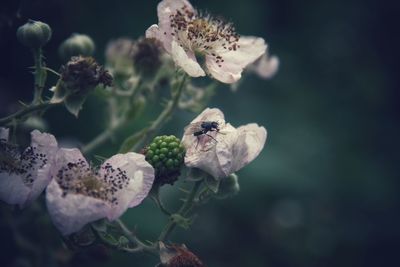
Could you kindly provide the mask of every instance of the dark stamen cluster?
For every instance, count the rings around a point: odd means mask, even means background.
[[[118,205],[117,192],[127,187],[129,183],[130,178],[127,176],[126,171],[119,168],[114,168],[111,164],[107,163],[99,169],[93,169],[82,159],[80,159],[76,162],[70,162],[61,168],[56,175],[56,180],[63,191],[64,198],[69,193],[80,194],[96,198],[113,204]]]
[[[236,51],[239,47],[238,42],[240,37],[236,32],[232,24],[226,22],[221,19],[212,17],[208,15],[198,15],[191,11],[187,6],[183,6],[181,9],[177,10],[175,14],[170,14],[170,25],[172,29],[171,35],[176,37],[183,48],[197,52],[203,52],[215,58],[216,63],[221,67],[221,65],[224,61],[221,55],[217,55],[216,50]]]
[[[26,148],[24,152],[20,153],[18,146],[9,143],[4,139],[0,139],[0,173],[5,172],[11,175],[12,174],[19,175],[24,183],[24,184],[29,186],[33,183],[35,178],[32,174],[33,171],[43,168],[47,164],[48,160],[47,155],[42,153],[37,152],[37,147],[30,146]]]

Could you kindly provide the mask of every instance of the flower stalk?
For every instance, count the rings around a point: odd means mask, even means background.
[[[47,76],[47,73],[44,67],[42,49],[40,48],[33,48],[32,51],[34,58],[35,67],[34,74],[34,97],[32,103],[33,104],[37,104],[42,102],[42,95]]]

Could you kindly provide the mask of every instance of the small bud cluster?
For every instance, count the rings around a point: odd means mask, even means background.
[[[38,21],[29,20],[27,23],[19,27],[17,31],[17,37],[20,42],[24,45],[31,48],[36,49],[40,48],[44,45],[50,40],[52,33],[51,29],[48,24]]]
[[[91,57],[83,57],[79,56],[77,57],[72,57],[70,61],[66,65],[61,67],[61,78],[67,87],[68,88],[80,91],[85,91],[85,90],[93,88],[101,83],[105,86],[111,86],[113,77],[100,65]]]
[[[95,48],[95,45],[93,41],[88,35],[74,33],[76,34],[73,34],[60,45],[59,50],[60,57],[67,61],[68,60],[72,57],[75,56],[92,56],[94,52]]]
[[[178,138],[172,135],[168,136],[164,135],[155,137],[148,147],[145,149],[144,153],[146,157],[146,161],[150,163],[155,169],[156,173],[156,183],[159,183],[160,185],[167,184],[173,184],[178,178],[180,174],[180,169],[183,162],[184,157],[185,153],[185,149]]]

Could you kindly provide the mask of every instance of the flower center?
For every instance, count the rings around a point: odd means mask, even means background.
[[[225,51],[235,51],[239,48],[238,41],[240,36],[236,33],[232,23],[227,23],[220,19],[211,17],[210,15],[202,14],[198,14],[192,11],[185,5],[180,9],[177,10],[175,14],[170,15],[170,25],[172,30],[171,34],[184,49],[210,56],[215,57],[217,63],[225,62],[220,54]]]
[[[119,168],[113,168],[109,163],[101,167],[101,172],[97,169],[90,168],[84,160],[81,159],[76,162],[70,162],[59,170],[55,178],[63,192],[64,198],[68,193],[79,194],[99,199],[113,204],[118,205],[117,192],[128,186],[129,182],[129,178],[124,171]]]

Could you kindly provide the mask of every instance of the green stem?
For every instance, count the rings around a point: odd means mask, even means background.
[[[61,103],[51,103],[47,101],[47,102],[40,103],[24,107],[24,108],[6,117],[0,119],[0,126],[6,125],[7,124],[16,119],[19,119],[23,117],[32,113],[47,109],[48,108],[52,107],[63,104]]]
[[[136,151],[144,146],[148,141],[152,139],[157,132],[171,117],[177,106],[178,106],[179,100],[182,94],[186,80],[187,75],[184,75],[175,92],[172,93],[173,97],[167,104],[164,110],[160,114],[155,121],[152,122],[150,126],[146,129],[142,135],[141,139],[132,147],[131,151]]]
[[[201,185],[202,181],[201,179],[200,181],[196,181],[190,193],[189,194],[188,198],[181,207],[177,213],[179,215],[184,215],[192,208],[195,197]],[[177,223],[171,218],[170,217],[169,221],[164,228],[158,238],[159,241],[164,241],[170,235],[177,225]]]
[[[157,248],[154,246],[149,246],[145,244],[137,238],[137,236],[131,232],[123,222],[119,219],[117,219],[116,222],[124,234],[126,238],[137,246],[135,249],[135,252],[137,252],[141,251],[150,253],[156,255],[158,255]]]
[[[37,49],[33,49],[33,53],[35,66],[34,77],[34,97],[32,103],[33,104],[37,104],[42,102],[42,95],[46,79],[47,73],[46,75],[46,71],[44,68],[42,59],[43,59],[41,47]]]

